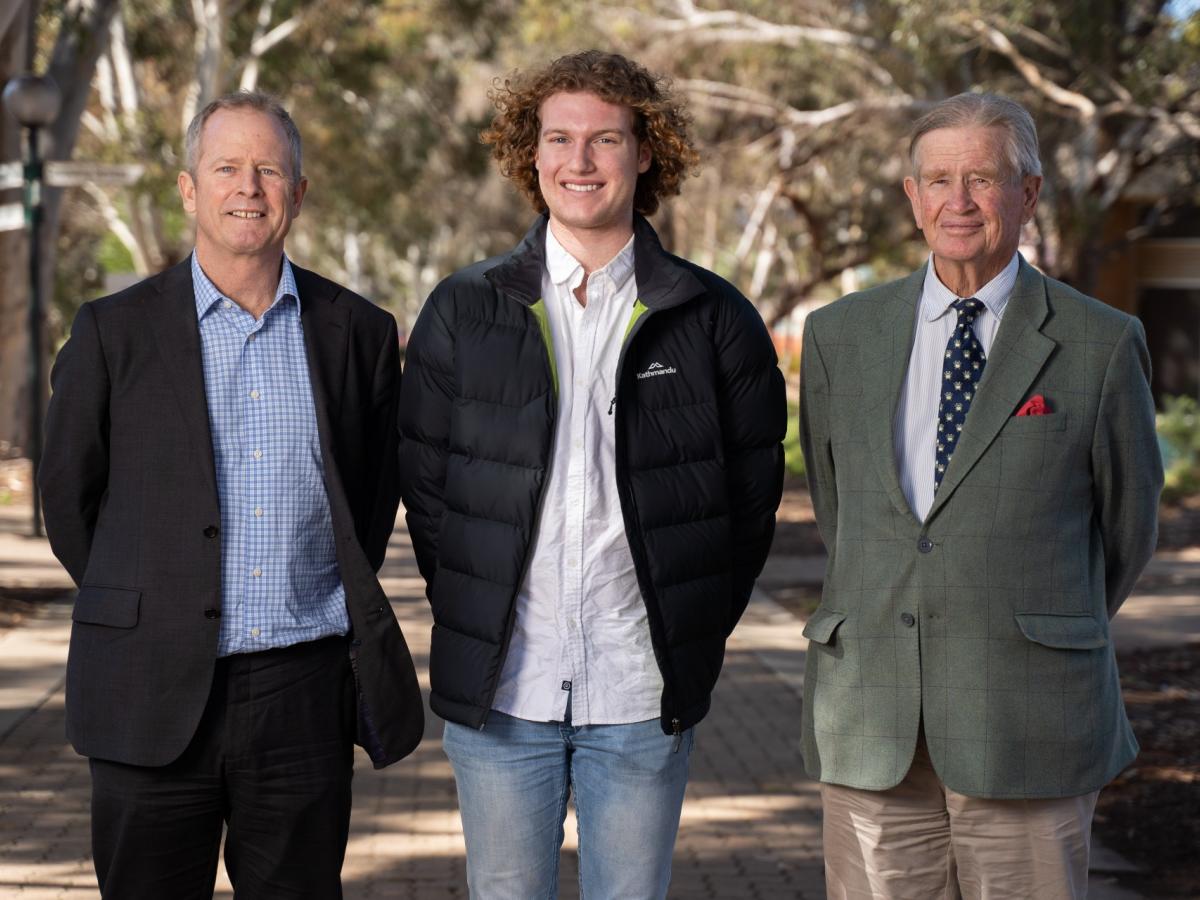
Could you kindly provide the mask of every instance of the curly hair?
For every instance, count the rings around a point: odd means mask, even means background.
[[[651,167],[637,178],[633,208],[645,216],[656,212],[662,199],[679,193],[684,175],[698,164],[699,157],[689,133],[690,119],[682,102],[671,94],[669,80],[618,54],[589,50],[558,58],[540,70],[523,74],[514,72],[502,80],[497,78],[488,96],[497,110],[490,126],[479,135],[498,163],[501,174],[515,183],[539,213],[548,209],[540,188],[535,162],[541,127],[539,114],[542,103],[554,93],[591,92],[607,102],[628,107],[633,114],[633,130],[638,141],[648,143],[651,153]]]

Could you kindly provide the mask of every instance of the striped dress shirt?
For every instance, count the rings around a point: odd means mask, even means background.
[[[960,298],[937,278],[932,255],[928,263],[921,297],[917,307],[913,344],[902,390],[893,423],[895,459],[903,492],[914,514],[923,521],[932,505],[935,494],[934,474],[936,463],[937,426],[944,359],[947,345],[957,324],[957,314],[951,305]],[[1020,255],[1015,253],[1007,266],[974,295],[985,307],[972,326],[984,352],[988,354],[1016,281]]]
[[[275,300],[259,320],[221,293],[206,275],[193,252],[192,272],[221,516],[222,612],[218,654],[222,656],[285,646],[349,632],[344,588],[337,563],[296,285],[290,264],[284,256]]]

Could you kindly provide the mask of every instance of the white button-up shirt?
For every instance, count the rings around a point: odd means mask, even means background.
[[[959,297],[937,278],[931,254],[917,311],[913,345],[903,387],[893,423],[895,457],[902,490],[914,514],[923,521],[932,505],[935,493],[936,431],[946,347],[957,325],[957,313],[951,306]],[[974,295],[985,307],[971,326],[986,355],[990,357],[991,346],[1016,281],[1020,256],[1015,253],[1008,265]]]
[[[615,394],[618,358],[636,298],[633,239],[607,264],[587,277],[586,308],[572,294],[584,279],[584,268],[561,245],[548,226],[542,290],[553,342],[559,380],[558,419],[548,481],[529,569],[517,597],[514,631],[492,708],[529,721],[564,721],[570,699],[570,720],[575,725],[632,723],[659,717],[663,682],[654,657],[646,608],[640,592],[624,526],[616,482],[614,415],[609,414]]]

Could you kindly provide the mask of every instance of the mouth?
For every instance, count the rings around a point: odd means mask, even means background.
[[[595,183],[584,183],[562,182],[561,185],[565,190],[578,193],[590,193],[598,190],[604,185]]]
[[[246,210],[231,210],[228,214],[234,217],[242,219],[256,219],[265,218],[266,212]]]

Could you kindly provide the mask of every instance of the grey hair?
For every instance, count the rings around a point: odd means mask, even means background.
[[[219,110],[228,109],[250,109],[265,113],[275,118],[283,129],[289,145],[291,170],[289,177],[293,186],[298,183],[301,177],[302,150],[300,133],[295,123],[287,111],[275,97],[261,92],[237,91],[220,96],[211,101],[192,118],[187,130],[185,140],[185,157],[187,170],[194,178],[199,158],[201,138],[204,127],[209,118]]]
[[[919,141],[926,133],[943,128],[978,127],[998,127],[1003,129],[1006,136],[1004,148],[1010,173],[1016,177],[1042,175],[1035,122],[1028,111],[1015,101],[1002,96],[986,93],[961,93],[937,103],[913,125],[908,153],[914,174],[918,174],[917,154]]]

